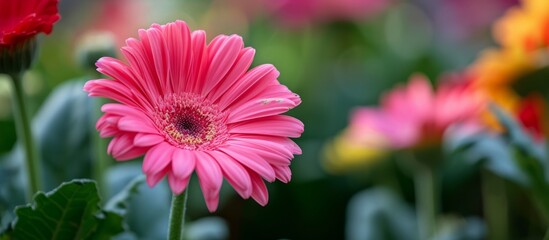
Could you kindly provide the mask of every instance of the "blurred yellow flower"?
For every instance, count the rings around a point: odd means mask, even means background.
[[[374,132],[373,131],[367,134],[363,134],[357,135],[357,131],[349,127],[339,135],[323,147],[323,164],[325,169],[330,172],[335,174],[347,172],[361,168],[370,166],[376,163],[386,155],[387,149],[385,148],[386,142],[381,135]]]

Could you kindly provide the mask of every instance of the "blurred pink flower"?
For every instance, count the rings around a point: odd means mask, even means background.
[[[301,150],[290,138],[299,137],[305,128],[300,121],[290,116],[279,115],[301,104],[300,98],[277,80],[279,73],[274,66],[266,64],[248,70],[253,61],[255,50],[245,46],[241,37],[220,35],[207,44],[204,30],[191,32],[185,22],[177,21],[163,25],[154,24],[151,28],[139,31],[139,40],[130,38],[122,51],[128,63],[113,58],[105,57],[97,61],[98,71],[114,79],[89,80],[83,88],[92,96],[107,97],[120,103],[104,104],[102,109],[105,113],[96,123],[102,137],[113,137],[107,151],[120,161],[132,159],[144,154],[143,170],[151,187],[167,176],[172,191],[177,195],[184,191],[193,172],[196,171],[208,209],[213,212],[217,209],[223,176],[243,198],[251,197],[264,206],[268,201],[268,193],[263,179],[272,182],[276,179],[286,183],[291,180],[291,172],[289,166],[294,154],[301,154]]]
[[[399,87],[393,90],[382,99],[380,108],[363,107],[354,111],[351,125],[360,126],[364,128],[372,128],[383,135],[386,139],[388,144],[394,148],[411,148],[440,142],[445,131],[454,124],[476,124],[483,109],[483,99],[472,91],[467,84],[446,83],[441,85],[435,93],[428,80],[423,75],[416,75],[411,77],[410,81],[407,86]]]
[[[433,10],[434,23],[441,32],[455,39],[465,39],[469,37],[478,37],[479,34],[485,33],[492,23],[506,11],[510,7],[518,4],[519,0],[485,0],[481,1],[475,0],[440,0],[433,4],[436,6]]]
[[[314,21],[320,11],[322,5],[321,4],[325,0],[302,0],[298,1],[292,0],[277,0],[273,1],[265,0],[264,3],[267,9],[267,11],[274,15],[279,21],[283,23],[294,27],[297,26],[302,26]]]
[[[0,48],[7,48],[11,46],[25,41],[33,37],[37,34],[41,32],[48,34],[52,31],[53,25],[60,17],[57,6],[59,0],[0,0]]]
[[[323,4],[323,9],[322,18],[329,20],[331,19],[340,20],[359,20],[376,14],[382,11],[389,5],[390,1],[388,0],[322,0]]]
[[[85,32],[108,32],[113,35],[118,46],[123,46],[126,38],[135,34],[134,29],[145,26],[147,19],[146,20],[147,9],[144,0],[104,0],[99,2],[99,10],[93,17],[89,27],[85,28]]]
[[[264,12],[275,17],[280,22],[285,25],[292,27],[301,27],[308,24],[313,24],[319,22],[325,22],[341,20],[359,20],[370,17],[385,9],[389,4],[391,0],[264,0],[260,1],[246,0],[229,0],[240,6],[249,15],[257,17],[257,12]]]

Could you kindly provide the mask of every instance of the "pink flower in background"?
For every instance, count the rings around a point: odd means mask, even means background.
[[[96,123],[102,137],[113,137],[107,151],[120,161],[136,158],[144,154],[143,171],[147,177],[147,183],[152,187],[167,175],[172,192],[179,194],[184,191],[193,172],[196,171],[209,210],[214,212],[217,208],[223,176],[243,198],[251,197],[264,206],[268,201],[268,193],[263,180],[272,182],[276,179],[286,183],[291,179],[290,162],[295,154],[300,154],[301,150],[290,138],[299,137],[303,131],[303,124],[293,117],[280,115],[300,104],[300,98],[278,82],[279,73],[273,65],[261,65],[249,70],[256,50],[245,46],[241,37],[220,35],[207,44],[204,30],[191,32],[185,22],[178,21],[164,25],[154,25],[148,29],[139,31],[139,39],[129,38],[122,52],[128,63],[113,58],[105,57],[97,61],[98,71],[113,78],[88,81],[84,88],[91,96],[107,97],[118,102],[103,105],[102,109],[105,113]]]
[[[303,0],[299,1],[291,0],[281,0],[271,1],[267,0],[263,1],[268,12],[272,14],[282,23],[290,26],[297,27],[305,25],[309,23],[315,19],[321,5],[320,4],[322,0]]]
[[[414,75],[407,86],[398,87],[387,94],[382,100],[380,108],[363,107],[354,111],[351,125],[371,127],[383,135],[391,146],[395,148],[409,148],[441,142],[444,131],[454,124],[476,124],[483,107],[483,98],[473,93],[467,84],[446,83],[441,85],[435,93],[428,80],[423,75]]]
[[[146,17],[147,15],[147,7],[143,0],[102,0],[99,5],[99,11],[92,19],[91,25],[87,31],[100,32],[108,32],[112,34],[119,46],[123,46],[126,38],[135,34],[134,29],[144,27],[147,21]]]
[[[53,24],[60,19],[57,8],[58,0],[0,0],[0,48],[3,48],[23,42],[42,32],[48,34],[52,31]]]
[[[331,19],[340,20],[359,20],[376,14],[384,10],[389,5],[390,1],[388,0],[322,0],[323,4],[322,11],[323,9],[322,18],[329,20]]]
[[[267,12],[275,16],[281,22],[286,25],[293,27],[300,27],[309,24],[319,22],[326,22],[340,20],[360,20],[369,17],[378,13],[385,9],[389,4],[390,0],[298,0],[265,0],[260,2],[262,2]],[[231,0],[239,2],[247,2],[250,0]]]

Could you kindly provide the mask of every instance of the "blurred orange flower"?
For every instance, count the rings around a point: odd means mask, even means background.
[[[477,90],[488,96],[490,100],[511,114],[518,116],[524,105],[520,96],[513,90],[513,85],[518,85],[523,77],[538,70],[547,65],[547,61],[549,41],[549,0],[524,0],[521,5],[512,8],[493,26],[494,38],[500,44],[502,48],[485,50],[469,69],[469,73],[474,77],[473,84]],[[500,126],[491,114],[485,114],[487,124],[497,130]]]
[[[494,34],[496,41],[506,48],[519,48],[528,51],[534,51],[541,47],[545,47],[549,45],[549,1],[545,0],[524,0],[521,5],[510,9],[505,15],[494,27]]]

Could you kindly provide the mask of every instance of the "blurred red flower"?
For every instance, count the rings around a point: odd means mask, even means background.
[[[57,6],[59,0],[0,0],[0,48],[5,48],[25,41],[31,38],[41,32],[48,34],[52,31],[53,24],[60,19]]]

